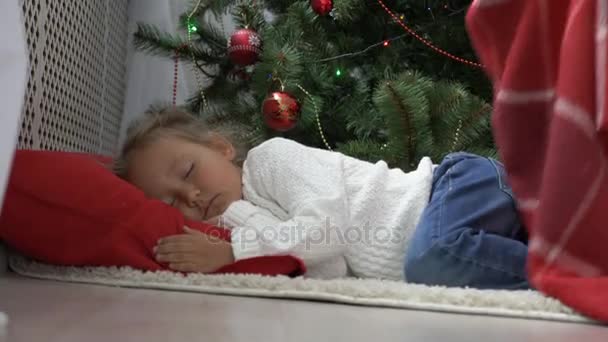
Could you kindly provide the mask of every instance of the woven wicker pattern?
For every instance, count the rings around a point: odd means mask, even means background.
[[[18,148],[72,151],[106,154],[112,153],[118,140],[123,109],[125,88],[127,31],[127,0],[84,1],[78,0],[22,0],[30,65],[28,84],[22,116],[22,124],[18,144]]]

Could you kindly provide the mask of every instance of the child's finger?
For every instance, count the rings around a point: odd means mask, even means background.
[[[174,243],[187,242],[191,241],[194,237],[190,234],[182,234],[178,235],[174,235],[162,238],[158,240],[157,244],[159,245],[169,243]]]
[[[157,245],[155,251],[156,254],[167,253],[194,252],[196,251],[196,247],[191,244],[187,243],[183,243],[177,242],[179,243],[166,243]]]
[[[184,230],[187,234],[198,235],[203,234],[203,233],[197,230],[190,228],[186,226],[183,226]]]
[[[189,262],[180,262],[176,263],[171,263],[169,264],[169,268],[176,271],[185,272],[197,272],[198,268],[196,264]]]
[[[217,227],[222,227],[223,219],[221,216],[217,216],[213,217],[202,222],[204,222],[208,224],[213,225]]]
[[[160,262],[169,263],[180,263],[191,262],[197,258],[192,255],[193,254],[187,253],[161,253],[156,255],[156,260]]]

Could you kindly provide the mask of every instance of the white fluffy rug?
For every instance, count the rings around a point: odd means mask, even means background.
[[[214,275],[192,274],[186,276],[168,271],[144,272],[127,267],[60,267],[35,262],[19,256],[10,256],[10,266],[14,271],[24,276],[72,282],[98,284],[117,286],[244,296],[300,299],[350,304],[470,314],[477,314],[590,323],[594,322],[580,315],[556,300],[534,291],[483,290],[417,285],[398,282],[367,279],[352,279],[327,280],[249,275]]]

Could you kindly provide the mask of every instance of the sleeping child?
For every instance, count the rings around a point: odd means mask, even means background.
[[[157,260],[168,264],[172,270],[187,272],[211,272],[236,260],[267,255],[292,255],[301,259],[307,267],[306,277],[322,278],[353,277],[399,280],[420,284],[500,289],[524,289],[529,287],[526,275],[527,240],[503,166],[496,160],[461,152],[449,154],[437,166],[427,157],[421,159],[416,170],[408,172],[388,167],[384,161],[371,163],[331,151],[308,147],[288,139],[272,138],[249,150],[242,147],[229,132],[209,128],[203,121],[180,109],[170,108],[147,113],[129,127],[125,144],[115,162],[115,173],[153,197],[179,209],[185,217],[224,227],[231,231],[231,242],[220,241],[185,227],[183,234],[162,238],[154,249]]]

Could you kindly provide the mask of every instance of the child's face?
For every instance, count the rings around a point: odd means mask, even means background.
[[[208,220],[222,214],[232,202],[239,200],[242,196],[241,169],[233,163],[235,156],[235,151],[232,145],[223,139],[219,138],[209,147],[174,137],[165,137],[133,152],[127,175],[128,180],[144,191],[147,196],[159,199],[179,209],[189,219],[199,221]]]

